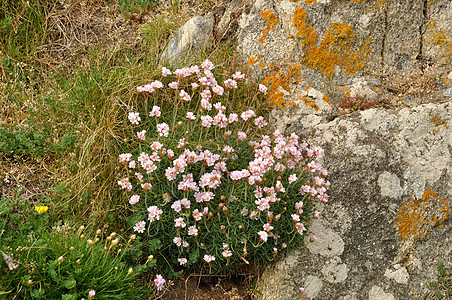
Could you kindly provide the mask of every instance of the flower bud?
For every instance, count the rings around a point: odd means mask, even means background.
[[[69,250],[73,252],[74,250],[75,252],[75,248],[74,247],[70,247],[70,249]]]
[[[82,231],[85,229],[85,226],[81,225],[83,226],[80,226],[79,230]]]
[[[110,243],[114,246],[118,244],[119,243],[119,239],[117,238]]]
[[[94,244],[94,243],[90,238],[87,242],[88,245],[93,246]]]
[[[221,225],[220,228],[222,231],[226,231],[224,230],[226,229],[224,225]]]
[[[224,203],[219,203],[219,208],[223,208],[224,207]]]
[[[108,241],[112,240],[111,239],[111,236],[110,236],[105,239]]]
[[[238,227],[241,231],[243,229],[243,225],[239,225]]]
[[[132,234],[134,235],[131,235],[130,240],[134,241],[136,238],[136,234]]]
[[[97,229],[96,234],[96,235],[100,235],[101,234],[101,230],[99,229]]]
[[[58,258],[58,263],[61,264],[63,262],[64,258],[65,257],[61,256]]]
[[[84,234],[81,234],[80,237],[81,238],[83,239],[85,236]]]
[[[116,232],[112,232],[110,235],[111,238],[114,238],[116,236]]]
[[[114,267],[115,271],[118,271],[120,269],[116,266]]]
[[[80,258],[79,260],[78,258],[76,261],[77,264],[80,264],[81,262]]]
[[[33,283],[34,282],[30,279],[27,281],[28,285],[32,285]]]
[[[225,199],[227,198],[223,195],[221,195],[220,199],[223,201],[227,200]]]
[[[209,218],[213,218],[213,216],[214,216],[212,212],[209,213]]]
[[[129,276],[132,272],[133,274],[133,269],[131,268],[129,268],[128,272]]]
[[[94,240],[94,243],[98,242],[99,240],[100,239],[96,237]]]

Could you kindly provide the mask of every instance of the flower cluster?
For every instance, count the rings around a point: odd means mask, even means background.
[[[295,248],[301,244],[310,221],[319,217],[317,206],[328,201],[327,191],[329,184],[326,171],[317,161],[323,154],[322,148],[310,146],[295,134],[286,137],[278,131],[269,132],[266,120],[252,109],[228,112],[227,96],[238,88],[238,83],[246,77],[238,71],[220,84],[212,73],[215,65],[207,60],[200,67],[196,66],[174,70],[162,68],[162,76],[169,80],[168,89],[176,90],[177,104],[173,107],[171,116],[166,118],[161,113],[164,109],[164,104],[157,102],[158,97],[151,97],[155,101],[151,111],[141,114],[150,117],[142,124],[139,112],[131,112],[128,117],[136,132],[128,148],[137,150],[121,154],[118,160],[124,167],[124,177],[118,181],[119,187],[129,193],[128,201],[134,214],[133,230],[138,233],[148,232],[150,238],[159,240],[165,253],[159,253],[176,265],[191,267],[203,266],[215,270],[230,268],[251,260],[264,262],[273,260],[277,254]],[[146,97],[152,94],[157,95],[167,85],[157,81],[136,89]],[[261,85],[256,90],[266,94],[267,88]],[[156,279],[157,288],[163,285]]]

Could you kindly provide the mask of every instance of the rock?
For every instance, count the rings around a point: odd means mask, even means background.
[[[171,64],[179,62],[189,56],[190,51],[200,51],[211,45],[212,39],[213,19],[200,16],[195,16],[188,21],[180,28],[175,32],[169,41],[161,59],[162,63],[168,62]]]
[[[315,111],[311,114],[306,110],[303,116],[292,111],[278,109],[278,117],[274,119],[289,125],[285,133],[303,133],[308,144],[321,146],[326,151],[322,163],[328,170],[331,184],[329,202],[321,207],[320,219],[313,221],[310,225],[310,234],[317,235],[317,241],[289,255],[283,260],[264,271],[258,283],[258,288],[263,294],[260,299],[297,299],[300,285],[314,292],[310,299],[422,299],[429,291],[427,282],[437,280],[437,264],[442,261],[448,269],[452,266],[452,243],[450,239],[452,224],[449,214],[452,198],[452,102],[436,104],[426,104],[414,107],[390,110],[372,109],[338,117],[331,121],[325,119]]]
[[[447,91],[443,93],[443,95],[448,97],[452,97],[452,88],[447,89],[449,90],[445,90]]]
[[[283,92],[286,102],[304,97],[303,91],[313,88],[330,97],[353,96],[359,95],[374,98],[383,94],[400,93],[398,88],[389,87],[386,91],[379,82],[379,78],[384,77],[406,81],[411,76],[421,76],[426,70],[430,74],[437,74],[452,69],[452,2],[448,0],[432,1],[417,0],[409,1],[409,5],[396,0],[356,1],[304,0],[300,1],[260,0],[250,0],[239,18],[238,41],[238,50],[253,66],[257,75],[279,87],[270,93],[270,98],[278,104],[282,100],[277,97],[277,92]],[[298,66],[297,70],[285,78],[280,71],[279,76],[268,76],[277,70],[284,70],[289,73],[290,66]]]

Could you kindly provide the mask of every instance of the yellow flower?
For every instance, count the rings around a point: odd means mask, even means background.
[[[47,206],[35,206],[35,210],[39,213],[37,214],[43,214],[41,213],[47,212],[48,208]]]

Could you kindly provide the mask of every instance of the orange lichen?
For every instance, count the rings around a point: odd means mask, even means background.
[[[401,207],[398,213],[396,222],[398,227],[398,230],[403,240],[407,239],[409,237],[418,238],[422,238],[436,226],[441,226],[448,215],[450,210],[448,202],[440,197],[432,191],[428,190],[424,194],[420,200],[414,198],[410,199],[407,204]]]
[[[294,18],[294,24],[298,30],[297,37],[301,38],[301,42],[305,54],[303,62],[307,67],[316,69],[322,72],[328,77],[334,77],[336,65],[345,71],[347,75],[351,75],[364,68],[370,50],[368,41],[360,44],[357,50],[352,47],[357,44],[358,40],[351,26],[345,23],[332,23],[330,28],[327,29],[322,38],[319,37],[314,27],[306,23],[307,20],[306,11],[301,8],[296,8]]]
[[[273,104],[277,105],[281,108],[285,108],[289,105],[293,105],[297,99],[290,101],[284,98],[284,91],[290,94],[291,90],[290,84],[298,83],[300,78],[299,69],[302,67],[299,65],[289,65],[287,72],[281,70],[277,70],[263,80],[263,84],[267,86],[269,90],[267,94],[269,99]]]
[[[266,50],[265,42],[268,40],[268,34],[270,31],[274,31],[275,29],[274,25],[276,25],[279,21],[271,9],[270,9],[266,11],[259,14],[263,17],[263,18],[267,20],[266,27],[267,28],[262,31],[262,34],[258,41],[259,43],[263,45]]]
[[[436,128],[433,129],[433,133],[435,134],[439,132],[440,126],[444,126],[447,130],[448,128],[448,126],[444,119],[443,119],[439,116],[438,116],[431,114],[431,121]]]
[[[440,51],[442,50],[444,54],[443,59],[440,63],[440,66],[451,62],[452,54],[452,36],[449,36],[451,33],[446,32],[446,30],[437,28],[435,20],[431,20],[428,25],[427,29],[429,32],[426,39],[426,42],[432,44],[430,45],[439,46]]]

